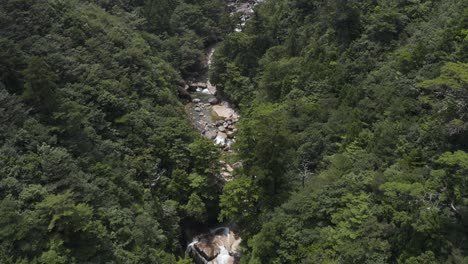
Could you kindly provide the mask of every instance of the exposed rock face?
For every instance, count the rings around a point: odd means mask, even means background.
[[[194,247],[203,257],[203,258],[209,261],[213,260],[214,259],[218,256],[220,252],[220,248],[218,247],[213,247],[210,243],[204,242],[194,243]]]

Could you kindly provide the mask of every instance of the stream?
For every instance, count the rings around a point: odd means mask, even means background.
[[[212,85],[207,76],[197,82],[186,84],[184,88],[186,93],[190,95],[191,101],[185,106],[186,112],[194,127],[205,137],[212,140],[214,144],[219,146],[225,153],[232,153],[231,145],[236,142],[235,135],[237,130],[236,125],[240,117],[239,113],[227,102],[218,97],[216,86]],[[231,264],[239,262],[240,252],[239,246],[242,240],[238,235],[236,224],[227,224],[229,225],[208,227],[204,226],[198,228],[204,231],[192,236],[189,239],[186,252],[196,263],[211,264]],[[246,1],[234,0],[227,0],[227,7],[229,8],[231,15],[239,14],[241,21],[234,31],[240,32],[253,13],[253,8],[264,0],[250,0]],[[233,164],[229,164],[224,161],[220,161],[222,168],[218,176],[219,180],[224,183],[232,180],[232,173],[235,167],[243,166],[240,162]],[[216,49],[216,43],[206,49],[205,66],[209,69],[211,65],[213,55]]]

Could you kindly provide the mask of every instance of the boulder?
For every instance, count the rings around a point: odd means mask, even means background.
[[[197,86],[196,85],[192,83],[191,85],[190,83],[186,89],[187,91],[194,92],[197,90]]]
[[[211,105],[215,105],[219,103],[219,100],[216,98],[211,98],[210,100],[209,98],[209,102]]]
[[[243,167],[243,163],[239,161],[235,163],[231,166],[235,169],[238,169],[242,167]]]
[[[206,243],[196,243],[194,246],[195,249],[207,260],[212,260],[216,258],[219,254],[220,252],[220,248],[214,245],[209,245]]]
[[[217,136],[217,132],[213,130],[207,130],[204,135],[206,138],[211,139],[215,139]]]
[[[215,140],[215,143],[218,145],[224,146],[226,144],[227,134],[226,134],[222,132],[218,132]]]

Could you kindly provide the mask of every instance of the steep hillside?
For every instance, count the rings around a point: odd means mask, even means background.
[[[215,55],[212,80],[224,94],[240,107],[242,119],[239,125],[238,153],[245,166],[225,188],[221,200],[221,218],[234,219],[244,228],[244,237],[252,237],[246,244],[248,253],[242,258],[245,263],[463,263],[467,261],[468,195],[466,174],[468,170],[467,112],[468,84],[468,7],[466,1],[315,1],[279,0],[266,2],[259,7],[244,31],[230,35]]]
[[[0,263],[176,263],[176,255],[183,256],[185,243],[181,228],[185,222],[216,220],[219,188],[215,188],[211,175],[217,164],[217,149],[197,135],[186,118],[183,107],[176,94],[182,79],[196,77],[202,64],[205,46],[221,37],[231,26],[222,1],[115,1],[7,0],[0,5]]]

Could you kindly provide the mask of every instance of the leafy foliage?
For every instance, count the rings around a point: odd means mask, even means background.
[[[175,255],[181,255],[182,224],[187,221],[213,221],[217,216],[218,192],[212,176],[217,170],[217,152],[197,136],[185,118],[183,108],[177,97],[177,88],[183,78],[197,74],[205,46],[224,34],[220,21],[225,15],[224,6],[217,0],[192,3],[180,1],[118,1],[6,0],[0,6],[0,70],[0,204],[1,210],[0,263],[177,263]],[[191,26],[179,17],[191,12],[201,20]]]
[[[246,250],[242,262],[247,263],[465,263],[468,249],[462,241],[467,228],[466,171],[467,134],[466,123],[467,59],[466,54],[467,4],[460,1],[315,1],[282,0],[264,2],[256,8],[255,13],[242,32],[230,34],[217,50],[211,74],[212,80],[224,94],[240,107],[242,116],[237,144],[239,155],[245,162],[242,174],[227,185],[221,199],[221,216],[244,221],[243,231],[247,236]],[[255,213],[233,197],[235,193],[257,206]]]

